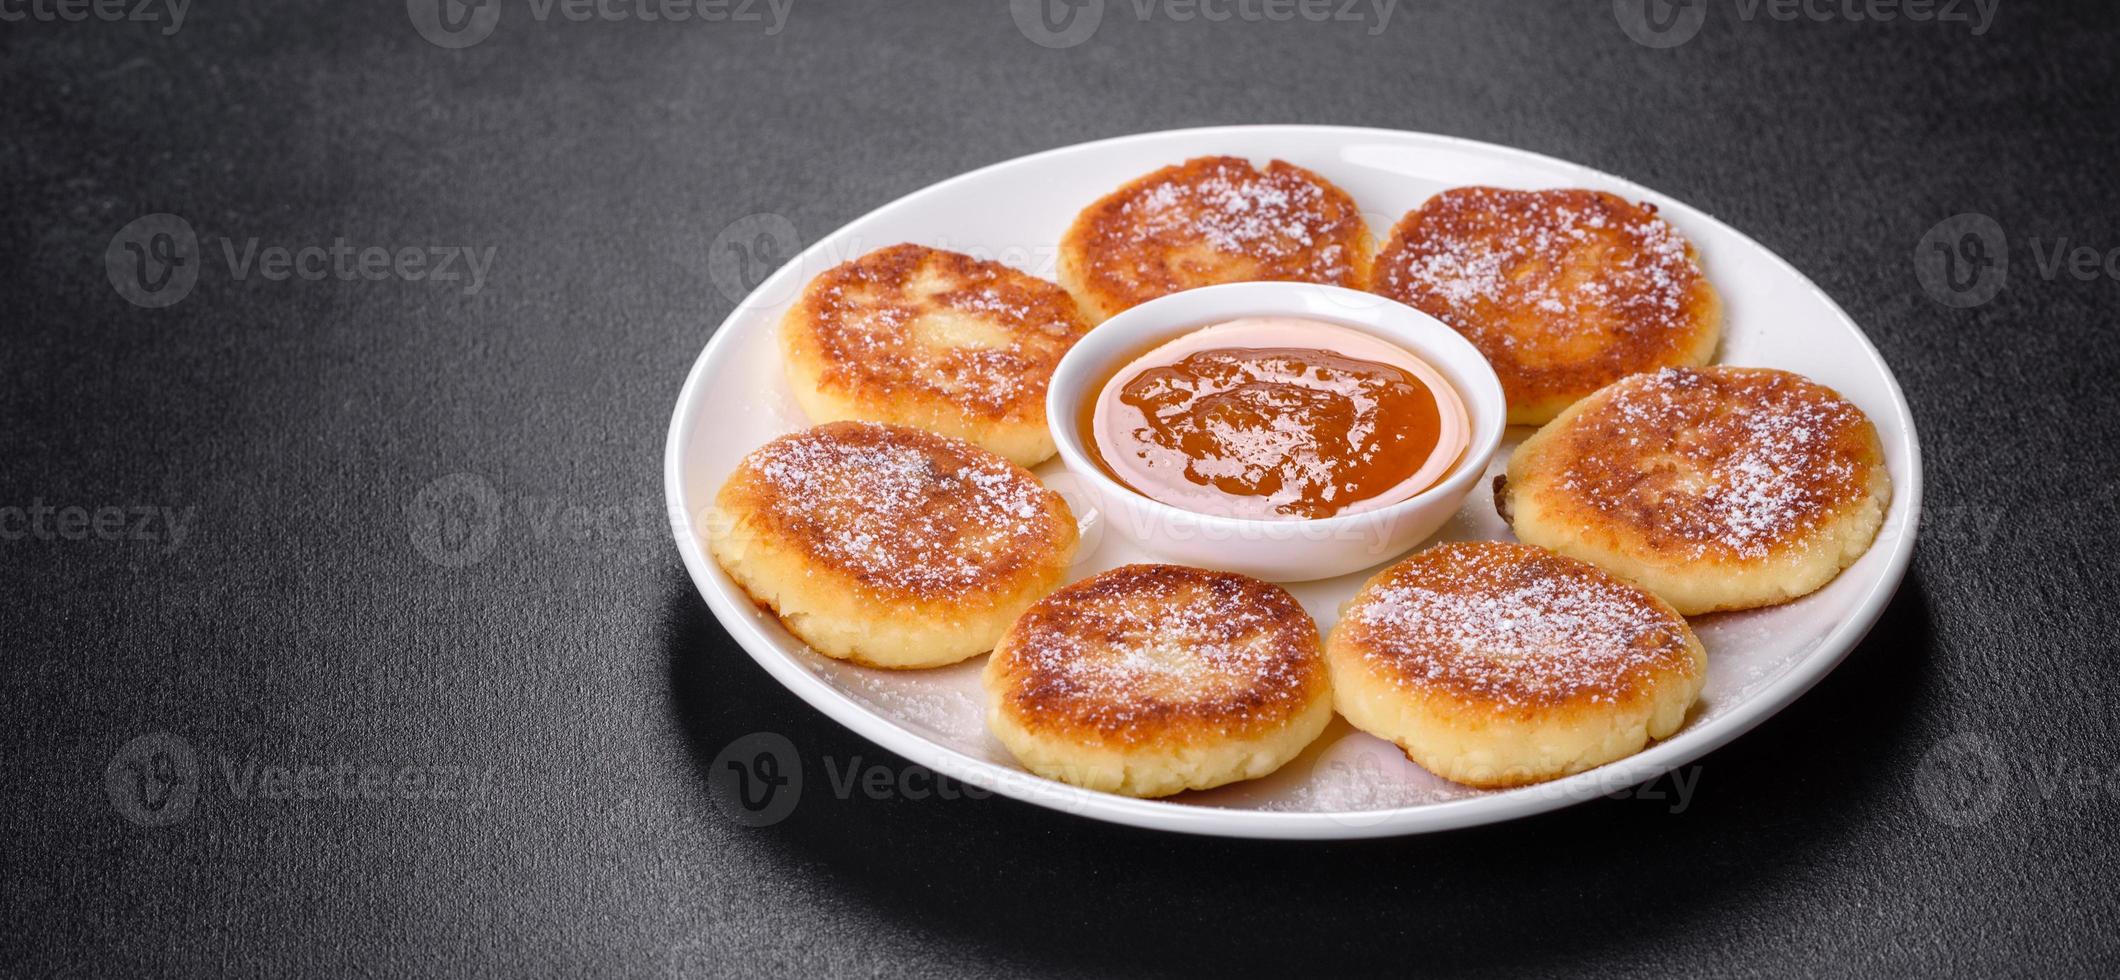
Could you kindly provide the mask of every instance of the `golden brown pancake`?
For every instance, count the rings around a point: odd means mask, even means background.
[[[1400,562],[1370,580],[1345,609],[1326,644],[1337,708],[1355,727],[1398,744],[1411,760],[1444,778],[1477,787],[1506,787],[1550,780],[1623,758],[1678,730],[1706,678],[1705,651],[1682,617],[1657,597],[1583,562],[1524,544],[1470,542],[1439,545]]]
[[[1867,551],[1881,525],[1892,491],[1879,437],[1867,415],[1829,388],[1782,370],[1724,367],[1673,369],[1628,377],[1579,402],[1518,446],[1497,499],[1520,539],[1587,560],[1654,591],[1686,615],[1783,603],[1819,588]]]
[[[723,486],[707,519],[710,550],[724,569],[760,606],[775,612],[789,631],[825,655],[881,667],[930,667],[953,663],[988,650],[1021,611],[1060,583],[1078,541],[1076,523],[1064,502],[1026,470],[970,444],[917,429],[870,423],[833,422],[779,438],[746,456]]]
[[[1301,281],[1362,288],[1375,244],[1355,202],[1342,190],[1309,170],[1276,160],[1262,170],[1241,157],[1199,157],[1138,178],[1082,210],[1061,242],[1060,279],[1096,322],[1151,299],[1199,286],[1248,281]]]
[[[814,421],[856,419],[914,426],[969,441],[1027,467],[1050,457],[1055,449],[1045,417],[1045,394],[1054,366],[1089,327],[1065,289],[999,263],[909,243],[874,251],[816,276],[782,321],[781,336],[790,381],[799,402]]]
[[[1432,315],[1465,335],[1493,365],[1503,385],[1511,425],[1547,422],[1568,405],[1622,376],[1663,367],[1706,364],[1716,349],[1722,320],[1720,298],[1704,276],[1693,246],[1649,205],[1633,205],[1611,194],[1586,190],[1525,191],[1469,186],[1440,193],[1399,221],[1376,263],[1372,290]]]
[[[1125,565],[1063,588],[1030,607],[1001,640],[982,675],[989,697],[988,727],[1030,771],[1079,786],[1127,795],[1153,797],[1265,775],[1299,754],[1330,722],[1331,700],[1315,623],[1294,599],[1277,586],[1235,574],[1173,565]]]

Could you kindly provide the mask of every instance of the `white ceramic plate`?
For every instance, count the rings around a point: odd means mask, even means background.
[[[774,336],[778,317],[812,274],[877,247],[907,241],[970,252],[1053,279],[1057,241],[1078,210],[1123,182],[1170,163],[1210,153],[1281,159],[1315,170],[1353,194],[1380,235],[1401,215],[1445,187],[1480,184],[1525,188],[1588,187],[1651,203],[1693,240],[1726,304],[1728,317],[1718,362],[1790,369],[1832,386],[1867,412],[1879,429],[1895,491],[1885,526],[1872,550],[1825,589],[1785,607],[1694,619],[1711,661],[1701,704],[1679,733],[1630,758],[1553,783],[1506,791],[1483,791],[1446,783],[1411,764],[1391,745],[1337,722],[1302,756],[1268,778],[1152,802],[1085,791],[1030,775],[985,730],[977,676],[984,659],[928,672],[878,672],[818,656],[755,607],[709,558],[688,520],[675,520],[676,541],[692,578],[723,626],[771,675],[815,708],[897,754],[951,777],[1042,806],[1103,820],[1180,832],[1267,838],[1346,838],[1426,832],[1520,817],[1622,790],[1682,766],[1746,731],[1794,700],[1837,664],[1875,622],[1901,580],[1912,553],[1921,497],[1919,450],[1910,412],[1892,373],[1847,314],[1796,270],[1753,240],[1699,211],[1627,180],[1524,151],[1433,135],[1322,126],[1257,126],[1159,132],[1066,147],[979,169],[901,198],[824,237],[763,282],[713,334],[679,396],[666,449],[666,489],[673,515],[700,515],[740,457],[773,437],[808,425],[786,386]],[[1077,577],[1146,557],[1087,513]],[[1325,630],[1368,572],[1289,586]],[[1435,540],[1509,538],[1486,493],[1475,492]],[[1488,475],[1499,472],[1523,431],[1512,430]],[[1037,471],[1055,485],[1067,479],[1055,459]]]

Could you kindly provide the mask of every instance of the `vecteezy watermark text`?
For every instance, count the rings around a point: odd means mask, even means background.
[[[762,25],[764,36],[776,36],[784,30],[794,0],[526,0],[528,18],[539,24],[635,21],[654,24],[739,24]],[[444,49],[463,49],[477,44],[492,36],[502,19],[504,0],[406,0],[407,14],[416,31],[427,41]]]
[[[1390,818],[1393,810],[1437,802],[1434,778],[1421,771],[1399,753],[1370,745],[1350,743],[1327,750],[1313,762],[1308,783],[1315,798],[1331,803],[1320,807],[1334,822],[1351,827],[1372,827]],[[1695,797],[1704,767],[1697,764],[1676,769],[1642,780],[1619,767],[1604,767],[1519,791],[1571,802],[1586,802],[1593,799],[1647,801],[1675,816],[1687,812]]]
[[[196,504],[181,510],[157,505],[110,505],[92,506],[47,504],[40,496],[27,505],[0,505],[0,541],[131,541],[163,544],[165,552],[174,552],[188,537],[197,513]]]
[[[219,754],[207,768],[189,740],[167,732],[155,732],[132,739],[112,755],[104,774],[105,790],[115,809],[128,820],[142,827],[169,826],[190,817],[202,794],[218,789],[226,801],[237,804],[330,801],[468,801],[472,806],[490,797],[494,787],[496,767],[445,763],[387,764],[334,758],[330,761],[291,761]]]
[[[801,286],[820,273],[899,240],[876,242],[853,235],[805,253],[799,231],[790,219],[774,212],[747,213],[724,226],[709,244],[705,262],[708,278],[729,302],[752,308],[773,307],[792,299]],[[1055,242],[999,243],[939,237],[920,239],[917,244],[940,250],[960,252],[981,261],[994,261],[1049,280],[1058,278],[1059,247]],[[770,289],[763,288],[771,274],[800,257],[799,276],[790,276]]]
[[[754,732],[731,741],[719,751],[708,767],[708,790],[715,807],[731,820],[746,827],[764,827],[780,822],[792,814],[805,792],[807,765],[792,741],[777,732]],[[858,755],[845,759],[826,757],[822,759],[826,790],[840,802],[859,797],[871,800],[947,801],[988,798],[993,792],[919,765],[878,763]]]
[[[1912,790],[1919,807],[1932,819],[1952,827],[1967,828],[1982,825],[2006,809],[2039,816],[2063,816],[2113,808],[2120,799],[2120,767],[2110,760],[2092,761],[2061,754],[2031,755],[2010,752],[1979,732],[1961,731],[1945,736],[1929,748],[1913,774]]]
[[[538,544],[556,543],[581,547],[616,547],[660,560],[661,554],[653,546],[692,526],[684,512],[670,510],[660,498],[640,498],[629,501],[586,503],[559,495],[505,493],[482,475],[455,472],[431,481],[416,491],[405,507],[408,539],[417,553],[434,564],[448,568],[463,568],[483,562],[505,535]]]
[[[1387,27],[1399,0],[1009,0],[1010,13],[1021,35],[1044,48],[1063,49],[1078,46],[1094,36],[1104,21],[1109,7],[1128,12],[1140,23],[1161,20],[1177,23],[1220,23],[1234,21],[1249,23],[1350,23],[1364,25],[1369,36],[1380,35]]]
[[[92,20],[105,23],[159,23],[161,36],[171,36],[181,30],[192,0],[0,0],[0,23],[80,23]]]
[[[1992,25],[2000,0],[1613,0],[1614,16],[1625,33],[1638,43],[1653,48],[1673,48],[1691,41],[1704,26],[1710,6],[1727,5],[1739,21],[1748,24],[1764,19],[1786,23],[1801,21],[1816,23],[1839,22],[1855,24],[1896,22],[1966,24],[1974,36],[1984,35]]]
[[[391,280],[453,284],[466,295],[476,295],[483,289],[497,250],[495,246],[358,244],[337,236],[328,243],[269,244],[256,237],[219,239],[216,249],[204,249],[189,222],[177,215],[163,213],[144,216],[124,226],[109,242],[104,258],[107,276],[118,293],[133,304],[151,309],[173,305],[190,295],[210,257],[218,257],[228,279],[241,282],[256,278],[272,282],[337,280],[377,282]]]
[[[1912,257],[1917,280],[1928,295],[1939,304],[1956,309],[1983,305],[1996,297],[2007,285],[2012,271],[2011,241],[1999,222],[1987,214],[1965,213],[1946,218],[1928,230],[1917,243]],[[2120,282],[2120,247],[2084,244],[2066,235],[2028,237],[2025,257],[2031,260],[2024,269],[2046,283],[2065,278],[2085,283],[2102,279]]]

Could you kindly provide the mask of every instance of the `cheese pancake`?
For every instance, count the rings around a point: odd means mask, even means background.
[[[1315,623],[1291,595],[1274,585],[1232,573],[1171,565],[1125,565],[1061,589],[1032,606],[1005,635],[984,670],[990,731],[1032,772],[1079,786],[1131,796],[1154,797],[1262,776],[1288,762],[1321,733],[1332,716],[1331,699]]]
[[[1024,466],[1036,465],[1056,452],[1044,412],[1047,385],[1060,357],[1089,329],[1068,292],[1053,284],[994,261],[903,243],[881,249],[835,267],[812,280],[781,323],[781,339],[789,381],[800,404],[813,421],[866,420],[913,426],[969,441]]]
[[[1400,562],[1371,579],[1345,609],[1326,644],[1337,708],[1355,727],[1399,745],[1411,760],[1443,778],[1479,787],[1509,787],[1554,779],[1621,759],[1678,730],[1706,680],[1706,652],[1684,619],[1662,600],[1589,564],[1526,544],[1467,542],[1439,545]]]
[[[710,551],[735,582],[797,637],[825,655],[880,667],[931,667],[957,662],[988,650],[1023,609],[1058,585],[1072,561],[1078,528],[1064,501],[1024,469],[967,443],[916,429],[871,423],[835,422],[781,437],[746,456],[723,486],[706,521]]]
[[[1585,190],[1524,191],[1470,186],[1440,193],[1399,221],[1376,263],[1373,291],[1428,313],[1467,336],[1496,369],[1508,401],[1510,424],[1542,424],[1572,403],[1622,376],[1669,366],[1698,366],[1713,358],[1723,321],[1719,296],[1706,279],[1693,246],[1650,205],[1634,205],[1612,194]]]
[[[1867,551],[1881,527],[1892,491],[1881,443],[1870,418],[1833,390],[1786,371],[1724,366],[1668,370],[1626,378],[1578,403],[1517,447],[1498,493],[1499,505],[1520,539],[1588,560],[1657,593],[1686,615],[1779,604],[1819,589]]]
[[[1100,321],[1151,299],[1201,286],[1246,281],[1299,281],[1363,288],[1375,242],[1357,206],[1346,192],[1309,170],[1276,160],[1261,169],[1241,157],[1215,156],[1193,159],[1138,178],[1082,210],[1062,240],[1059,262],[1061,280],[1092,319]]]

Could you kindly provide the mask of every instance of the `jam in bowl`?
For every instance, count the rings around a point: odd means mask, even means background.
[[[1455,331],[1412,308],[1368,294],[1317,284],[1270,282],[1214,286],[1173,294],[1130,309],[1095,328],[1061,360],[1047,395],[1062,460],[1108,528],[1164,559],[1231,570],[1281,582],[1345,575],[1395,558],[1431,535],[1456,512],[1499,446],[1505,414],[1499,383],[1482,356]]]

